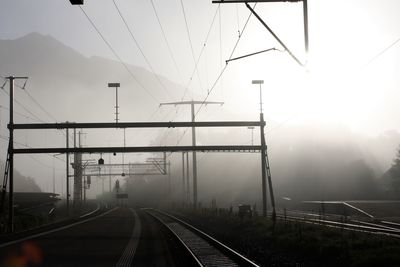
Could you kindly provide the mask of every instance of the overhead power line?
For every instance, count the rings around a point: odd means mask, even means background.
[[[26,90],[23,90],[34,103],[48,116],[54,121],[56,122],[57,120],[54,116],[47,111],[35,98]]]
[[[186,95],[191,83],[193,79],[194,74],[198,71],[198,65],[207,45],[210,34],[220,9],[220,5],[218,5],[209,28],[202,46],[202,48],[198,57],[195,64],[194,68],[187,84],[185,87],[185,90],[181,98],[181,102],[182,101]],[[187,128],[183,133],[177,144],[179,144],[185,134],[186,134],[187,130]],[[178,114],[178,112],[177,111],[175,115],[171,121],[175,120]],[[172,130],[171,129],[168,129],[164,132],[168,132]],[[170,153],[169,156],[171,155]]]
[[[127,71],[133,79],[140,87],[142,89],[157,103],[159,103],[159,102],[155,96],[141,83],[127,65],[122,59],[116,52],[115,50],[107,40],[98,28],[93,21],[81,6],[79,6],[79,7],[91,25],[95,30],[110,50],[115,57],[123,66]]]
[[[211,87],[206,96],[199,107],[195,114],[196,117],[198,114],[201,110],[210,95],[211,94],[221,78],[227,68],[228,64],[225,64],[224,68],[222,69],[214,82]],[[231,52],[229,59],[232,59],[234,53],[241,39],[250,19],[252,15],[251,11],[249,15],[247,18],[246,22],[243,27],[241,33],[238,37],[236,42]],[[185,135],[188,131],[188,129],[185,129],[185,130],[182,134],[178,140],[176,144],[177,146],[182,141]],[[253,9],[256,7],[257,3],[255,3],[253,7]]]
[[[120,17],[128,31],[134,42],[137,47],[138,48],[146,63],[153,75],[158,82],[170,98],[172,98],[172,97],[169,91],[156,73],[153,67],[150,63],[148,59],[144,53],[143,50],[140,45],[132,31],[123,15],[115,1],[116,0],[113,0],[113,3]]]
[[[196,67],[196,61],[193,46],[190,33],[188,24],[185,10],[183,2],[183,0],[180,0],[181,8],[183,13],[186,29],[187,34],[190,46],[192,57],[193,61]],[[197,76],[199,83],[200,88],[202,91],[202,85],[199,74],[197,68],[196,69],[195,67]]]
[[[57,121],[47,110],[46,111],[42,105],[41,105],[27,92],[25,87],[26,83],[25,82],[24,86],[20,86],[19,84],[15,84],[15,85],[23,90],[32,100],[36,104],[51,118]],[[30,118],[30,119],[40,121],[40,122],[44,122],[44,121],[30,111],[23,105],[20,103],[14,98],[14,100],[18,105],[35,118],[35,119]],[[5,76],[4,75],[0,75],[0,77],[4,79],[5,80],[7,80]],[[4,88],[2,88],[4,92],[8,95],[9,95],[7,91],[4,90]],[[23,115],[24,116],[28,118],[30,117]]]
[[[386,47],[381,51],[374,56],[369,60],[368,60],[366,64],[364,64],[363,68],[367,67],[368,66],[373,62],[383,55],[384,54],[389,50],[395,46],[396,44],[400,42],[400,38],[397,39]]]
[[[45,121],[41,119],[29,110],[22,104],[18,101],[19,100],[14,99],[15,103],[19,106],[25,111],[29,114],[36,120],[43,123],[47,123]],[[2,90],[5,94],[9,96],[9,93],[7,92],[8,91]]]
[[[227,68],[228,64],[225,64],[224,68],[222,69],[220,73],[217,77],[215,81],[211,87],[208,91],[206,96],[199,107],[195,114],[196,117],[198,114],[204,105],[204,104],[208,99],[208,98],[213,91],[216,86]],[[244,25],[240,35],[239,35],[235,44],[230,55],[229,59],[227,61],[231,60],[236,49],[242,37],[245,30],[252,15],[252,13],[251,11]],[[254,10],[257,4],[256,2],[252,8]]]
[[[28,116],[25,114],[15,111],[14,110],[14,114],[19,115],[21,117],[28,119],[32,121],[34,121],[41,122],[38,120]],[[9,111],[9,108],[5,107],[1,105],[0,104],[0,109],[3,109]]]
[[[159,25],[165,42],[169,52],[169,54],[174,64],[176,70],[178,74],[180,79],[182,79],[182,76],[179,68],[173,53],[167,38],[166,35],[165,31],[163,27],[160,19],[156,8],[153,0],[150,0],[151,4],[156,17]]]
[[[184,93],[182,97],[181,96],[181,101],[183,100],[186,95],[191,83],[193,79],[193,77],[196,72],[198,73],[198,65],[202,56],[203,53],[207,45],[209,36],[211,32],[213,26],[215,22],[215,20],[220,8],[219,4],[214,15],[211,23],[207,33],[206,37],[199,55],[195,63],[194,69],[190,77],[187,85],[186,85]]]

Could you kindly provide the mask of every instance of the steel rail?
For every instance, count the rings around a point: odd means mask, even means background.
[[[400,238],[400,229],[396,230],[389,229],[384,227],[377,224],[374,226],[368,226],[359,224],[351,223],[338,222],[329,220],[319,219],[313,219],[294,216],[285,216],[280,214],[276,216],[283,220],[294,221],[298,221],[306,223],[314,224],[320,224],[318,225],[334,228],[342,229],[350,231],[354,231],[373,234],[384,235],[393,237]]]
[[[159,218],[153,214],[149,212],[145,209],[141,209],[143,210],[149,215],[159,222],[162,225],[174,236],[191,256],[194,260],[196,262],[197,266],[203,267],[204,266],[200,261],[198,258],[179,236],[166,224]]]
[[[229,247],[202,231],[172,215],[161,211],[159,210],[152,210],[159,213],[163,215],[180,224],[184,227],[193,232],[199,236],[204,239],[220,251],[235,262],[241,266],[248,266],[252,267],[259,266],[245,257]]]

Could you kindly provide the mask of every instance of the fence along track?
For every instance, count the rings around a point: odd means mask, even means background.
[[[258,266],[238,253],[201,231],[181,220],[173,216],[160,211],[152,210],[148,209],[147,212],[165,225],[179,238],[197,259],[202,264],[199,266],[210,266],[214,267],[225,266]]]

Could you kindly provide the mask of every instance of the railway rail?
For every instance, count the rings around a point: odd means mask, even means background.
[[[167,213],[152,209],[143,209],[149,214],[162,224],[173,233],[175,237],[177,237],[183,245],[195,260],[199,266],[249,266],[253,267],[258,265],[246,258],[227,246],[205,233],[191,225]]]
[[[293,212],[292,215],[286,215],[278,213],[276,217],[284,220],[295,221],[300,221],[306,223],[323,225],[329,227],[355,231],[368,233],[375,234],[379,234],[393,237],[400,238],[400,224],[377,220],[372,222],[363,221],[359,220],[349,219],[345,222],[339,221],[332,219],[316,218],[318,215],[310,213],[311,214],[301,213],[296,216]]]

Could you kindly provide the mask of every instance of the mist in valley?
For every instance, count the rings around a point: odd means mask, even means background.
[[[211,31],[210,43],[198,67],[198,73],[192,72],[193,62],[182,55],[189,52],[178,37],[173,39],[181,69],[180,75],[154,46],[164,40],[148,41],[152,37],[138,29],[139,35],[148,42],[144,50],[156,67],[155,74],[126,42],[118,43],[119,48],[126,53],[128,73],[125,67],[97,45],[91,49],[86,32],[80,26],[78,32],[66,31],[65,36],[76,34],[81,36],[71,41],[50,29],[20,29],[17,34],[4,33],[0,38],[0,75],[29,75],[26,87],[18,80],[15,92],[17,101],[15,118],[17,123],[69,122],[114,122],[115,91],[107,86],[107,82],[120,82],[119,99],[121,121],[190,121],[190,106],[160,106],[160,103],[194,99],[202,99],[211,93],[209,100],[226,102],[223,106],[214,105],[202,106],[196,117],[197,121],[259,120],[258,89],[251,84],[251,79],[264,78],[264,109],[266,124],[266,138],[275,194],[278,204],[285,205],[288,198],[294,201],[317,200],[364,200],[399,199],[388,173],[400,143],[400,134],[396,116],[398,93],[398,76],[395,71],[373,75],[386,61],[359,71],[349,71],[354,64],[339,67],[335,64],[346,59],[347,54],[341,54],[347,47],[338,47],[337,58],[321,57],[330,63],[306,72],[291,63],[291,59],[277,52],[232,63],[217,85],[212,86],[228,55],[228,49],[221,54],[217,53],[219,36],[215,29]],[[198,197],[203,206],[209,206],[214,198],[220,208],[243,203],[261,205],[261,161],[259,153],[222,153],[198,153]],[[87,191],[88,198],[96,198],[109,191],[110,182],[113,190],[116,179],[120,180],[132,203],[136,205],[163,205],[167,203],[182,204],[182,153],[167,153],[167,160],[171,165],[171,183],[168,195],[168,175],[153,175],[124,177],[117,175],[100,179],[93,175],[91,188]],[[54,176],[56,192],[65,198],[65,155],[44,155],[16,155],[16,168],[22,175],[16,177],[18,191],[40,190],[52,192]],[[126,129],[126,146],[144,146],[191,145],[191,129]],[[260,144],[260,129],[254,129],[253,141],[251,130],[244,128],[197,129],[197,145]],[[65,147],[65,130],[25,130],[16,132],[16,147]],[[123,146],[123,129],[97,130],[77,129],[81,134],[81,146]],[[119,153],[115,155],[99,154],[84,155],[84,161],[96,162],[102,156],[107,163],[140,163],[151,157],[162,157],[162,153],[150,154],[137,154]],[[0,125],[2,160],[6,158],[8,111],[7,84],[2,91]],[[239,49],[238,54],[265,48],[254,35],[249,34],[248,40]],[[228,36],[237,34],[235,29],[224,30],[222,37],[227,47],[233,46],[233,39]],[[310,63],[319,63],[320,55],[327,55],[325,50],[319,49],[310,55]],[[314,44],[325,44],[327,35],[314,34]],[[200,50],[203,38],[196,35],[193,41]],[[210,17],[214,14],[200,5],[199,11]],[[190,188],[192,193],[192,162],[190,154]],[[309,81],[315,73],[322,74],[321,79]],[[251,24],[250,33],[257,33],[257,25]],[[363,33],[358,42],[368,40],[369,36]],[[189,11],[194,12],[198,4],[191,3]],[[202,24],[195,21],[194,29],[202,29]],[[322,29],[313,26],[314,32],[325,33]],[[168,24],[175,25],[175,19],[168,17]],[[185,31],[177,27],[174,36]],[[302,47],[293,45],[296,52],[301,51]],[[115,39],[123,34],[112,32]],[[360,59],[362,50],[352,60]],[[381,45],[374,43],[372,52]],[[271,39],[262,37],[266,43],[271,43]],[[227,21],[236,20],[228,14]],[[245,22],[244,14],[238,22]],[[329,40],[336,40],[333,32]],[[278,30],[286,30],[287,26],[282,27]],[[290,37],[291,44],[297,43]],[[150,23],[149,27],[159,27]]]

